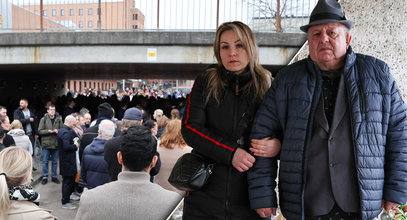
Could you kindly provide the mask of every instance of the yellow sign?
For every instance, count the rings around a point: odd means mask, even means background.
[[[2,15],[0,15],[0,26],[2,23]]]
[[[152,62],[157,61],[157,48],[147,48],[147,61],[148,61]]]

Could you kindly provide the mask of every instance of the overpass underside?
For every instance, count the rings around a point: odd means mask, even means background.
[[[0,64],[0,71],[1,73],[0,78],[4,80],[14,80],[25,79],[42,80],[63,79],[67,80],[72,79],[173,79],[188,80],[193,79],[199,74],[203,72],[208,68],[209,64],[205,64],[165,63],[82,63],[55,63],[51,64]],[[264,67],[273,73],[276,73],[284,65],[265,65]]]

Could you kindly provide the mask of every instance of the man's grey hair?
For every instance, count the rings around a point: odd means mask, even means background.
[[[72,122],[76,122],[77,120],[74,116],[70,115],[69,115],[67,116],[66,117],[64,123],[66,124]]]
[[[99,134],[105,137],[110,137],[110,138],[114,136],[115,130],[115,124],[110,120],[102,120],[99,125]]]

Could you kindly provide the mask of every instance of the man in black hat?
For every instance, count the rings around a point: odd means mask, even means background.
[[[82,155],[85,148],[92,142],[94,138],[98,136],[99,125],[102,120],[112,120],[114,113],[113,109],[109,103],[105,102],[98,106],[98,114],[96,122],[96,124],[88,129],[86,131],[83,135],[81,141],[80,139],[79,156],[80,161],[82,161]],[[120,130],[116,128],[114,135],[114,137],[120,136],[121,134]]]
[[[398,204],[404,204],[407,200],[407,109],[386,63],[373,57],[354,53],[350,45],[352,38],[350,31],[354,23],[347,20],[339,3],[335,0],[319,0],[311,15],[309,24],[300,28],[308,34],[309,57],[286,67],[279,72],[257,113],[253,126],[251,137],[257,141],[252,147],[266,153],[270,150],[271,137],[279,139],[282,145],[279,157],[279,200],[282,213],[287,219],[373,219],[379,215],[382,207],[387,211]],[[251,206],[263,217],[273,215],[277,206],[277,198],[275,190],[278,163],[276,157],[257,157],[254,167],[248,172],[249,191]]]

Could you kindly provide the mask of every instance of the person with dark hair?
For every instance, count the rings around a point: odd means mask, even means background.
[[[152,135],[157,138],[156,136],[158,131],[158,129],[157,122],[153,120],[147,120],[143,125],[147,127],[151,130]]]
[[[122,165],[122,171],[118,177],[118,181],[111,182],[93,189],[84,192],[81,197],[80,206],[75,219],[80,220],[96,219],[100,220],[121,219],[127,219],[132,218],[157,220],[166,219],[182,198],[179,194],[164,189],[158,185],[154,184],[149,181],[150,177],[149,172],[155,165],[158,159],[155,154],[157,150],[157,143],[156,139],[152,137],[150,129],[144,126],[135,126],[129,128],[122,137],[122,141],[120,147],[120,151],[117,155],[118,162]]]
[[[5,147],[14,146],[15,146],[15,142],[13,138],[11,136],[7,135],[6,136],[7,132],[11,130],[11,127],[10,120],[7,114],[7,108],[3,106],[0,106],[0,124],[5,134],[5,136],[3,138],[3,144]]]
[[[13,118],[14,120],[18,120],[22,123],[25,134],[29,137],[32,144],[33,146],[34,144],[34,138],[36,134],[37,130],[36,124],[35,121],[37,118],[34,110],[30,108],[28,108],[28,100],[23,98],[21,98],[19,104],[19,108],[18,108],[14,111]]]
[[[105,145],[105,151],[104,158],[108,165],[108,172],[110,177],[110,181],[116,181],[118,176],[122,169],[122,166],[118,163],[117,158],[117,154],[120,149],[120,144],[122,140],[122,136],[118,136],[107,141]],[[141,110],[137,108],[133,107],[126,110],[122,119],[122,132],[126,132],[130,127],[137,126],[141,126],[143,123],[143,115]],[[159,158],[158,160],[156,166],[150,171],[151,179],[159,172],[161,166],[161,162]],[[159,157],[159,153],[157,151],[157,156]]]
[[[47,112],[40,120],[38,128],[38,133],[41,137],[42,153],[42,180],[41,182],[44,186],[48,181],[48,168],[49,160],[51,160],[51,174],[52,182],[59,184],[60,182],[57,177],[57,173],[58,151],[58,142],[57,135],[59,131],[63,126],[62,117],[56,112],[56,108],[54,104],[50,104],[46,106]]]

